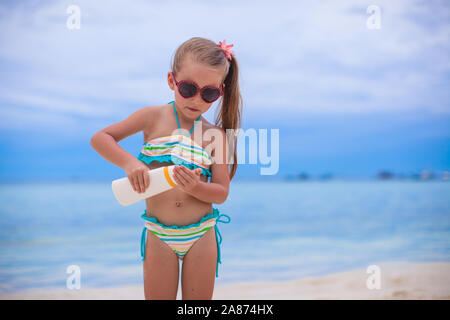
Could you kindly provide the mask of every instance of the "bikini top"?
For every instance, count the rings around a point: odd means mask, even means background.
[[[196,124],[200,119],[201,115],[198,117],[189,133],[186,136],[182,135],[178,118],[175,108],[174,100],[172,102],[173,106],[177,121],[178,127],[180,134],[178,135],[165,136],[153,139],[148,141],[143,144],[143,147],[137,158],[142,161],[148,164],[154,161],[163,162],[170,162],[176,165],[183,165],[191,169],[202,168],[202,175],[211,176],[210,167],[212,160],[210,156],[205,149],[204,149],[189,137]]]

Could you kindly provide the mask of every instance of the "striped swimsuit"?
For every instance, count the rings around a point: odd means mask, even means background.
[[[154,161],[165,162],[171,162],[177,165],[183,165],[191,169],[202,168],[202,175],[211,176],[209,168],[212,162],[211,158],[205,150],[188,137],[183,135],[172,135],[154,139],[144,143],[142,150],[139,155],[138,159],[148,164]]]
[[[220,246],[222,239],[217,226],[217,222],[226,223],[230,223],[230,217],[224,214],[219,214],[218,208],[213,208],[213,212],[205,215],[199,222],[185,226],[167,226],[161,223],[154,217],[147,216],[146,210],[141,217],[146,221],[141,236],[141,254],[142,260],[145,260],[145,249],[147,230],[153,233],[170,247],[181,261],[185,255],[196,241],[211,228],[215,229],[217,248],[217,257],[216,278],[218,275],[218,266],[221,262],[220,253]],[[181,131],[175,107],[175,101],[172,102],[180,134],[153,139],[144,143],[143,147],[138,157],[138,159],[148,164],[154,161],[163,162],[170,162],[177,165],[183,165],[191,169],[201,168],[203,175],[211,177],[210,165],[212,164],[212,160],[207,151],[190,139],[189,136],[201,116],[196,121],[187,136],[181,135]],[[221,216],[227,218],[227,220],[221,220]]]

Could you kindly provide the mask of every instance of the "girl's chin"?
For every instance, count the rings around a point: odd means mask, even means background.
[[[201,114],[200,111],[194,112],[188,110],[188,109],[184,109],[186,110],[183,110],[183,113],[184,117],[193,121],[197,120],[200,114]]]

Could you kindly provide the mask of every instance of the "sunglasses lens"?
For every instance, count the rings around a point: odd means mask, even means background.
[[[209,88],[205,88],[202,93],[202,98],[207,102],[212,102],[216,100],[220,95],[220,91],[217,89]]]
[[[197,89],[194,85],[184,82],[180,84],[179,89],[181,95],[185,98],[189,98],[195,95],[197,91]]]

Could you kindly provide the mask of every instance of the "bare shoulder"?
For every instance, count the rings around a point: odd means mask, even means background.
[[[206,130],[212,129],[214,130],[218,130],[224,134],[226,134],[225,133],[224,129],[209,122],[205,119],[203,118],[202,124],[205,131]]]
[[[215,146],[218,141],[215,140],[217,139],[223,143],[226,143],[226,133],[224,129],[216,125],[210,123],[205,120],[205,123],[203,124],[204,128],[203,131],[208,133],[207,134],[208,138]]]
[[[142,116],[146,118],[146,122],[142,131],[143,131],[144,136],[144,140],[146,140],[152,130],[154,130],[158,123],[162,122],[161,121],[164,117],[164,106],[166,105],[150,105],[141,109],[142,111]]]
[[[154,121],[158,119],[161,115],[162,109],[163,109],[163,105],[150,105],[145,107],[144,107],[139,110],[141,113],[144,118],[145,116],[146,122],[146,127],[151,126]]]
[[[112,136],[117,142],[123,140],[129,136],[144,130],[150,125],[155,122],[155,118],[158,117],[158,108],[154,106],[149,106],[138,109],[131,114],[125,119],[118,122],[112,124],[102,129],[98,132],[96,134],[101,132],[106,133]]]
[[[213,130],[213,131],[215,135],[219,135],[220,133],[221,138],[224,139],[225,139],[226,134],[224,129],[220,127],[215,125],[211,125],[209,129]]]

